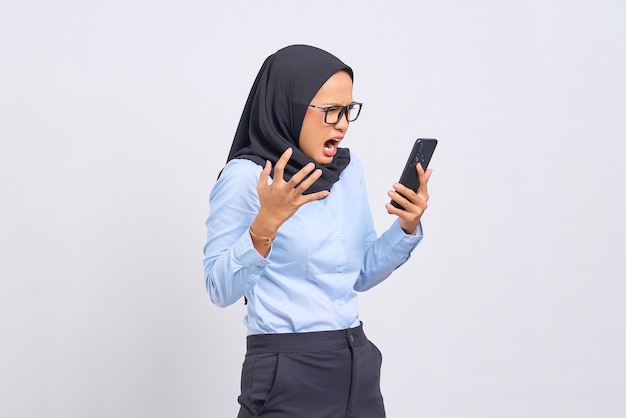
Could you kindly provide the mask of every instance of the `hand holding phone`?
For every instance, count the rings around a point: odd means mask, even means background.
[[[409,188],[416,192],[419,190],[419,180],[416,169],[416,165],[420,163],[425,172],[431,159],[437,144],[437,139],[429,139],[421,138],[416,140],[401,175],[399,182]],[[404,209],[404,208],[391,199],[391,203],[395,208]]]

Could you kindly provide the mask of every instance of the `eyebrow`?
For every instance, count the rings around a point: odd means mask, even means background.
[[[356,103],[353,101],[348,104],[344,105],[337,103],[322,103],[322,105],[330,107],[337,106],[341,107],[346,106],[352,105],[352,104]]]

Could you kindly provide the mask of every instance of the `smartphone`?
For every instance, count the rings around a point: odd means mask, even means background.
[[[420,163],[425,172],[437,145],[437,139],[429,139],[421,138],[416,140],[401,175],[399,182],[417,192],[419,188],[419,181],[416,169],[416,165]],[[405,209],[400,205],[391,199],[391,204],[395,207],[401,209]]]

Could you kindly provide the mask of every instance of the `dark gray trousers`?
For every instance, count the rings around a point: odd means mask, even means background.
[[[366,338],[362,326],[345,330],[287,334],[270,334],[247,336],[247,351],[242,372],[239,418],[345,418],[385,418],[383,399],[380,390],[380,370],[382,358],[379,349]]]

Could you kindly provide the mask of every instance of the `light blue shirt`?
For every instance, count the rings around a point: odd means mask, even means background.
[[[304,205],[280,227],[267,258],[262,257],[253,246],[249,232],[249,228],[260,208],[256,187],[262,168],[252,161],[241,159],[232,160],[226,165],[210,195],[210,214],[207,220],[207,241],[204,247],[204,270],[207,289],[212,301],[223,308],[246,296],[248,301],[245,319],[249,334],[308,332],[344,329],[359,325],[357,292],[368,290],[381,282],[408,259],[411,252],[422,238],[421,224],[412,236],[403,232],[397,219],[386,232],[377,238],[368,202],[361,163],[352,153],[350,163],[342,172],[339,181],[334,184],[328,197]]]

